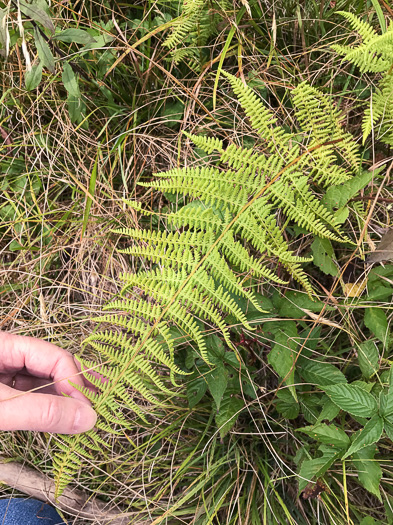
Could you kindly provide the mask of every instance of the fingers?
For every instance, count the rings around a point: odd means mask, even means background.
[[[48,394],[57,395],[58,393],[55,387],[55,385],[51,384],[51,380],[39,378],[21,373],[14,374],[0,374],[0,383],[13,388],[20,391],[26,392],[30,390],[38,389],[38,393],[44,394]]]
[[[93,428],[96,422],[97,416],[94,410],[84,401],[59,396],[36,393],[25,393],[0,384],[0,429],[5,431],[22,430],[40,431],[53,433],[74,434],[85,432]]]
[[[58,394],[64,393],[86,402],[86,398],[82,394],[69,384],[68,379],[81,386],[84,386],[83,378],[76,367],[74,361],[73,356],[64,350],[48,342],[30,337],[19,336],[0,331],[0,372],[7,373],[15,373],[21,370],[25,370],[29,374],[55,382],[54,386],[55,390]]]
[[[96,367],[96,369],[88,370],[88,374],[99,380],[103,387],[108,381],[108,379],[98,372]],[[92,383],[91,382],[85,374],[84,377],[83,375],[85,385],[92,393],[96,393],[98,392],[98,388]],[[78,371],[81,371],[81,364],[76,357],[75,355],[74,357],[74,361]],[[84,367],[84,370],[86,370],[86,367]],[[92,367],[94,366],[92,362]]]

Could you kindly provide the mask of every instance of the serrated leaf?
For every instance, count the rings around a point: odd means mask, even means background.
[[[386,339],[388,331],[388,323],[386,314],[382,308],[374,307],[370,307],[366,309],[364,317],[364,322],[367,328],[384,344],[386,343]]]
[[[393,442],[393,421],[392,424],[389,420],[385,419],[384,425],[384,429],[386,434],[389,439]]]
[[[296,324],[292,321],[281,321],[280,323],[270,322],[264,324],[264,330],[272,332],[274,335],[275,344],[268,356],[268,362],[282,379],[285,379],[285,384],[288,385],[290,391],[295,400],[297,400],[296,390],[294,384],[295,365],[297,342],[298,334]]]
[[[193,408],[203,397],[207,390],[207,381],[202,372],[195,371],[193,375],[187,383],[186,388],[188,402],[190,408]]]
[[[74,28],[70,28],[56,34],[53,38],[53,40],[58,40],[67,43],[88,44],[96,41],[87,31],[79,29]]]
[[[225,393],[221,402],[221,406],[219,412],[215,418],[218,429],[219,427],[221,439],[225,436],[234,425],[240,412],[244,406],[244,402],[234,395],[237,393],[230,390],[227,390]]]
[[[215,365],[218,365],[222,363],[225,355],[225,347],[223,342],[217,335],[212,335],[205,338],[207,355],[210,362]]]
[[[26,71],[25,76],[25,86],[28,91],[31,91],[37,88],[41,81],[42,77],[42,69],[43,67],[41,62],[39,62],[39,63],[33,66],[32,67],[29,71]]]
[[[363,375],[367,380],[374,375],[379,369],[379,354],[378,349],[376,345],[373,341],[366,341],[361,343],[357,349],[359,365]]]
[[[322,409],[319,415],[316,423],[320,423],[325,420],[329,421],[329,422],[336,418],[340,411],[340,408],[334,403],[326,396],[325,395],[322,401]]]
[[[393,388],[390,386],[387,393],[385,395],[382,391],[380,397],[380,413],[384,418],[388,420],[393,424]]]
[[[220,410],[221,401],[226,390],[228,382],[227,380],[228,372],[222,364],[216,366],[216,368],[206,375],[206,378],[209,390],[216,404],[217,410]]]
[[[347,448],[350,444],[350,440],[345,432],[334,425],[329,425],[322,423],[311,426],[306,426],[297,430],[306,434],[316,440],[322,443],[343,448]]]
[[[342,450],[338,450],[323,444],[318,450],[322,452],[322,456],[314,459],[307,459],[302,462],[299,471],[299,492],[302,492],[308,483],[310,481],[314,478],[318,478],[324,475],[330,467],[342,453]]]
[[[294,399],[291,393],[286,389],[280,389],[277,393],[276,408],[279,413],[286,419],[295,419],[299,414],[299,405]]]
[[[306,382],[316,385],[335,385],[339,383],[346,383],[347,381],[343,373],[335,366],[329,363],[317,362],[304,359],[300,359],[298,362],[297,369]]]
[[[333,258],[335,258],[334,251],[330,240],[317,237],[314,241],[311,246],[311,250],[313,254],[313,262],[324,274],[328,275],[337,276],[338,274],[338,269],[336,265],[333,261]]]
[[[308,315],[303,310],[319,313],[325,305],[322,301],[311,299],[307,294],[300,291],[290,291],[286,293],[286,295],[281,297],[275,301],[275,305],[278,310],[280,315],[284,317],[293,318],[303,317],[304,315]],[[328,306],[327,311],[332,309],[332,307]],[[279,325],[283,331],[282,322]]]
[[[311,425],[316,424],[320,410],[320,400],[319,396],[316,396],[312,394],[302,394],[299,397],[299,403],[301,406],[302,413],[306,421]]]
[[[35,43],[37,48],[38,54],[43,66],[47,67],[50,72],[53,73],[55,72],[55,63],[54,58],[50,49],[48,45],[37,28],[34,28]]]
[[[353,456],[352,461],[357,470],[358,479],[362,486],[381,501],[381,496],[379,488],[381,477],[382,479],[382,470],[378,461],[373,460],[376,452],[377,452],[377,448],[374,444],[356,452]]]
[[[380,285],[376,285],[378,286],[372,287],[368,286],[368,290],[367,299],[369,301],[383,301],[392,297],[393,293],[393,288],[385,286]]]
[[[363,429],[357,431],[351,445],[347,451],[341,459],[344,459],[358,451],[378,441],[381,437],[384,427],[384,421],[379,415],[375,415],[372,419],[370,419]]]
[[[45,11],[36,5],[32,4],[29,4],[23,0],[19,0],[20,9],[26,16],[31,18],[35,21],[40,23],[46,28],[53,34],[55,30],[54,26],[50,17]]]
[[[358,386],[345,384],[338,384],[338,385],[322,387],[333,402],[341,409],[355,416],[366,417],[371,417],[377,412],[377,404],[373,395],[367,392]]]

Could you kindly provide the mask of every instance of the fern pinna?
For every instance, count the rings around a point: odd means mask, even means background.
[[[382,76],[375,91],[372,95],[369,106],[365,112],[362,124],[363,138],[363,144],[374,129],[375,137],[389,145],[393,145],[393,46],[393,22],[383,34],[378,34],[369,23],[363,21],[351,13],[340,12],[348,20],[353,30],[357,32],[361,38],[361,42],[356,45],[332,45],[333,49],[347,60],[357,66],[362,73],[380,73]]]
[[[124,286],[120,297],[104,308],[108,313],[96,319],[105,329],[94,333],[86,340],[105,362],[99,372],[107,379],[104,384],[86,371],[86,376],[99,390],[99,395],[78,387],[91,401],[99,416],[96,429],[82,435],[62,437],[61,451],[55,458],[58,495],[62,491],[86,458],[91,458],[91,452],[107,446],[100,436],[100,431],[116,433],[115,427],[130,428],[129,411],[141,422],[157,403],[156,391],[170,392],[157,368],[163,366],[170,370],[172,382],[183,373],[175,364],[172,326],[179,330],[209,364],[204,335],[206,328],[219,330],[230,349],[232,345],[225,318],[229,315],[247,328],[251,329],[237,299],[244,298],[258,309],[259,304],[244,276],[253,276],[255,282],[266,279],[283,286],[285,282],[266,261],[279,261],[289,276],[298,281],[310,295],[314,292],[301,264],[312,259],[293,254],[276,219],[278,209],[290,220],[314,235],[340,242],[349,240],[341,232],[333,214],[325,208],[310,187],[314,182],[318,189],[346,181],[359,166],[357,147],[351,135],[343,131],[340,122],[340,113],[325,95],[303,82],[292,93],[295,116],[303,131],[295,136],[284,130],[258,97],[236,77],[225,74],[262,143],[254,150],[231,144],[227,146],[217,138],[186,134],[196,146],[219,159],[215,164],[173,169],[164,173],[158,173],[153,181],[139,184],[168,193],[183,194],[189,203],[167,216],[167,231],[144,229],[119,229],[115,233],[131,239],[130,246],[121,251],[144,263],[136,273],[127,273],[122,276]],[[140,203],[128,203],[142,214],[154,213],[143,209]],[[89,369],[93,364],[80,357],[83,370]],[[144,403],[136,403],[136,397],[145,399]]]
[[[171,30],[171,34],[163,41],[163,46],[168,48],[171,53],[170,59],[176,64],[186,61],[190,68],[200,69],[201,53],[203,49],[207,44],[209,39],[218,32],[218,24],[227,15],[233,13],[233,5],[226,0],[216,0],[214,3],[206,0],[184,0],[182,4],[182,11],[179,17],[175,18],[172,23]]]

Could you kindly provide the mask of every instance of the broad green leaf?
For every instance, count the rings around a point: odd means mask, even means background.
[[[218,365],[222,363],[225,355],[225,347],[223,342],[217,335],[212,335],[205,338],[207,354],[210,362],[215,365]]]
[[[373,267],[370,271],[368,279],[368,284],[378,283],[382,284],[382,283],[386,284],[385,280],[382,278],[386,277],[385,278],[393,277],[393,264],[385,264],[387,265]]]
[[[299,318],[307,316],[307,312],[302,311],[307,310],[318,313],[322,310],[325,304],[321,301],[310,298],[307,294],[300,291],[289,291],[283,296],[275,300],[275,305],[281,316],[289,318]],[[333,308],[329,306],[326,310],[330,310]]]
[[[360,380],[356,380],[351,383],[351,386],[357,386],[363,390],[369,393],[373,390],[374,384],[375,383],[368,383],[364,381]]]
[[[316,440],[322,443],[343,448],[347,448],[350,444],[350,440],[345,432],[334,425],[329,425],[322,423],[311,426],[304,427],[297,430],[306,434]]]
[[[362,520],[359,524],[360,525],[383,525],[382,522],[378,521],[377,521],[373,518],[370,516],[368,516],[363,519]]]
[[[319,362],[304,359],[300,359],[297,365],[297,369],[306,382],[316,385],[335,385],[339,383],[346,383],[347,381],[343,373],[335,366],[329,363]]]
[[[388,331],[388,323],[387,319],[386,314],[382,308],[374,307],[370,307],[366,309],[364,317],[364,322],[367,328],[384,344],[385,344]]]
[[[70,28],[60,32],[56,34],[52,39],[57,40],[67,43],[87,44],[90,43],[95,42],[95,40],[87,31],[79,29],[74,28]]]
[[[384,429],[386,434],[391,441],[393,442],[393,422],[388,421],[390,420],[385,419],[384,425]]]
[[[320,397],[313,394],[302,393],[299,397],[299,405],[300,403],[302,413],[306,421],[311,425],[316,424],[320,410]]]
[[[54,58],[50,49],[48,45],[37,28],[34,29],[35,43],[37,48],[38,54],[43,66],[47,67],[50,72],[53,73],[55,72],[55,63]]]
[[[183,102],[179,101],[175,101],[177,102],[172,102],[166,103],[164,107],[161,112],[163,123],[164,121],[167,127],[173,128],[177,127],[183,117],[185,107]]]
[[[25,78],[25,84],[27,91],[31,91],[37,88],[41,81],[42,77],[42,70],[43,66],[41,62],[39,62],[39,63],[33,66],[32,67],[29,71],[26,71]]]
[[[291,393],[286,389],[280,389],[277,393],[276,408],[279,413],[286,419],[295,419],[299,414],[299,405],[294,399]]]
[[[329,397],[339,408],[355,416],[366,417],[371,417],[377,412],[377,404],[373,395],[367,392],[358,386],[345,384],[336,384],[338,385],[322,387]]]
[[[322,200],[322,203],[326,205],[329,210],[342,207],[354,196],[370,182],[375,175],[375,172],[365,171],[347,181],[343,184],[332,186],[327,190],[325,195]]]
[[[381,496],[379,488],[380,481],[382,477],[382,470],[378,461],[374,460],[374,456],[378,449],[375,445],[371,445],[353,454],[352,461],[357,470],[358,477],[359,481],[364,488],[377,497],[381,502]]]
[[[337,276],[338,274],[338,269],[336,265],[333,261],[335,257],[334,251],[330,240],[317,237],[311,245],[311,249],[313,254],[313,262],[324,274],[328,275]]]
[[[216,366],[216,368],[206,375],[206,378],[208,385],[209,390],[216,404],[217,410],[220,410],[221,401],[227,387],[228,382],[227,379],[228,373],[225,367],[221,364]]]
[[[364,377],[368,379],[374,375],[379,369],[379,356],[378,349],[376,345],[373,341],[366,341],[361,343],[357,349],[358,359],[360,368]]]
[[[363,429],[357,430],[355,437],[352,442],[349,448],[342,458],[343,460],[358,451],[376,442],[378,442],[381,437],[384,427],[384,421],[379,415],[375,415],[372,419],[370,419]]]
[[[4,222],[11,221],[15,218],[16,211],[14,206],[10,205],[6,205],[1,207],[0,208],[0,217]]]
[[[79,87],[78,80],[72,68],[67,61],[63,65],[63,70],[62,79],[64,86],[67,91],[69,95],[73,96],[76,98],[80,98],[80,92]]]
[[[297,343],[298,335],[296,325],[293,321],[283,321],[279,322],[269,322],[264,324],[264,330],[272,332],[274,336],[275,344],[268,356],[268,361],[269,363],[281,378],[285,380],[285,384],[288,385],[289,389],[295,400],[297,400],[296,390],[294,384],[295,364]]]
[[[393,424],[393,388],[390,386],[387,393],[385,394],[381,391],[380,398],[380,413],[384,418],[388,420]]]
[[[239,398],[235,396],[236,392],[230,391],[232,390],[227,390],[225,393],[221,402],[220,410],[219,411],[215,418],[217,426],[219,429],[221,438],[225,436],[234,425],[236,421],[239,414],[244,406],[244,402]]]
[[[318,423],[320,423],[325,420],[329,421],[329,422],[333,420],[339,414],[340,410],[341,409],[326,396],[324,396],[322,402],[322,409],[318,417],[317,422]]]
[[[342,450],[337,450],[327,445],[322,445],[318,450],[322,452],[322,456],[314,459],[307,459],[302,462],[299,471],[299,492],[302,492],[310,480],[323,476],[330,467],[338,458],[342,452]]]
[[[55,31],[54,26],[50,17],[43,9],[36,5],[28,3],[22,0],[19,1],[20,8],[23,14],[31,18],[35,21],[40,23],[46,28],[53,34]]]
[[[80,123],[83,119],[83,114],[85,111],[86,107],[84,103],[80,97],[76,97],[73,95],[69,95],[67,99],[68,109],[70,117],[73,122]]]
[[[8,249],[12,252],[18,251],[25,248],[24,247],[24,246],[19,243],[15,238],[14,240],[12,240],[8,247]]]
[[[192,409],[202,398],[207,390],[207,381],[202,372],[206,372],[206,367],[199,367],[204,369],[202,370],[196,370],[187,383],[186,387],[189,406]]]
[[[385,286],[379,285],[372,288],[368,287],[367,301],[379,301],[389,299],[392,297],[393,293],[393,288]]]

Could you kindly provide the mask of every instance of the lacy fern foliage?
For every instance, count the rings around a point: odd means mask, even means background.
[[[162,44],[171,51],[171,59],[176,64],[184,61],[188,62],[189,66],[198,69],[200,68],[201,49],[207,45],[209,39],[217,33],[219,24],[227,14],[233,12],[233,6],[226,0],[219,0],[212,2],[205,0],[184,0],[181,14],[173,22],[171,33]]]
[[[100,436],[100,431],[115,433],[117,427],[128,429],[132,426],[130,411],[140,424],[148,425],[148,414],[158,404],[157,392],[172,394],[165,379],[159,372],[160,367],[169,370],[173,385],[177,376],[185,373],[174,363],[175,333],[192,345],[206,363],[211,364],[205,341],[206,330],[220,331],[229,348],[233,348],[226,320],[228,316],[248,329],[252,329],[239,303],[241,297],[261,310],[252,290],[252,284],[267,280],[282,286],[288,281],[273,269],[278,262],[287,270],[287,274],[299,282],[311,296],[313,290],[301,264],[312,259],[294,254],[284,236],[284,226],[277,222],[277,212],[314,235],[339,242],[349,241],[341,232],[334,215],[322,204],[312,188],[326,187],[346,181],[359,167],[357,148],[351,136],[341,128],[339,112],[327,97],[303,82],[293,92],[295,116],[303,130],[294,135],[283,129],[251,89],[234,76],[226,75],[254,129],[261,139],[261,144],[252,150],[211,137],[187,135],[194,144],[216,159],[215,165],[178,168],[157,175],[153,181],[139,184],[163,192],[182,195],[188,203],[167,216],[167,230],[135,229],[123,228],[114,232],[129,239],[129,246],[121,251],[140,263],[138,271],[124,274],[121,296],[105,307],[106,314],[96,319],[101,326],[86,340],[99,355],[101,380],[89,372],[92,363],[80,357],[82,368],[99,393],[78,387],[92,403],[99,416],[96,429],[80,436],[63,436],[60,452],[55,459],[58,494],[62,491],[85,459],[90,460],[94,451],[107,446]],[[140,204],[129,202],[130,206],[143,213]]]
[[[393,58],[393,24],[391,23],[384,34],[378,34],[369,23],[363,21],[351,13],[340,12],[348,20],[352,29],[360,35],[361,41],[355,45],[344,46],[340,45],[333,45],[332,48],[346,60],[356,65],[362,73],[381,73],[382,77],[376,89],[371,98],[369,106],[365,112],[362,125],[363,143],[374,129],[376,137],[381,139],[386,144],[393,145],[393,76],[392,72]]]

